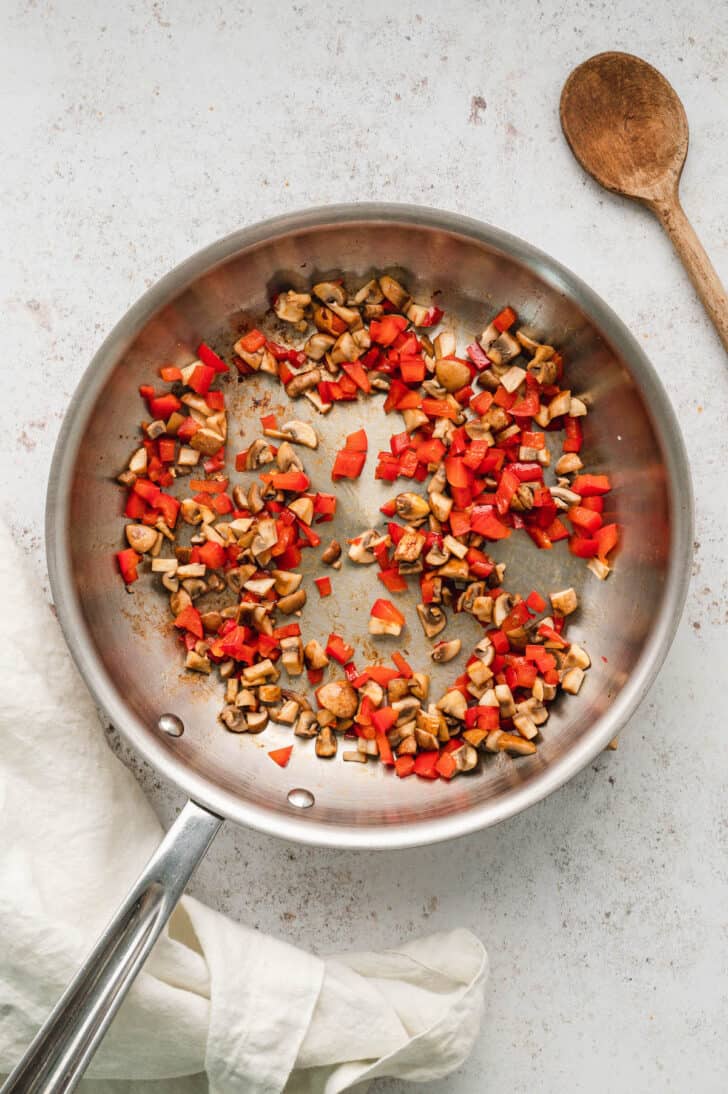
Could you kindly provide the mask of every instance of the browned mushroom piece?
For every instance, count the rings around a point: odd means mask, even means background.
[[[357,693],[348,681],[342,680],[328,681],[318,689],[316,694],[319,705],[341,719],[352,718],[356,712],[358,705]]]
[[[338,541],[334,539],[330,543],[322,553],[321,560],[325,565],[332,565],[341,557],[342,549]]]
[[[305,589],[300,589],[278,600],[277,607],[282,613],[287,615],[302,609],[307,599],[307,595]]]
[[[468,365],[462,361],[445,357],[437,361],[435,369],[435,374],[438,381],[447,392],[456,392],[470,383],[472,374]]]
[[[144,554],[152,550],[156,543],[158,534],[156,530],[148,525],[138,524],[127,524],[125,528],[125,535],[130,547],[140,554]]]
[[[315,746],[316,755],[321,758],[331,758],[337,753],[337,740],[330,727],[324,725],[318,733]]]
[[[289,441],[285,440],[278,448],[275,459],[278,467],[281,472],[285,472],[291,470],[303,471],[303,464],[298,454]]]
[[[412,523],[422,522],[430,513],[430,505],[427,499],[412,492],[405,492],[398,495],[395,499],[395,507],[397,515],[402,519]]]
[[[446,663],[454,659],[460,652],[462,644],[460,638],[456,638],[446,641],[441,641],[434,646],[431,652],[432,660],[438,663]]]
[[[316,387],[321,380],[322,376],[320,368],[316,367],[307,371],[298,373],[286,385],[285,390],[289,397],[294,398]]]
[[[417,605],[417,612],[424,631],[428,638],[434,637],[442,631],[445,627],[447,622],[447,618],[444,610],[432,603],[426,605],[421,603]]]

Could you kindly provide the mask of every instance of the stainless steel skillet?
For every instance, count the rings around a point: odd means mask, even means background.
[[[684,446],[667,397],[643,351],[616,316],[585,284],[547,256],[512,236],[467,218],[409,205],[333,206],[281,217],[235,233],[194,256],[155,285],[124,317],[95,356],[71,402],[54,455],[47,504],[48,562],[55,604],[69,647],[98,704],[134,748],[192,799],[4,1089],[23,1092],[73,1089],[223,817],[271,834],[311,844],[364,849],[406,847],[465,835],[510,817],[560,787],[614,737],[644,695],[668,649],[682,609],[689,569],[692,521],[691,489]],[[306,747],[296,748],[290,766],[281,772],[265,755],[291,731],[266,730],[265,741],[228,734],[218,724],[219,687],[183,676],[164,601],[144,578],[127,594],[114,569],[113,552],[119,547],[121,499],[113,478],[131,452],[141,410],[137,389],[164,362],[187,363],[202,338],[226,354],[242,324],[262,316],[274,291],[342,272],[352,284],[383,268],[399,274],[419,301],[435,296],[464,338],[480,331],[488,314],[507,302],[516,308],[529,329],[564,348],[574,389],[588,393],[595,408],[585,427],[589,468],[610,470],[615,484],[612,514],[626,529],[614,576],[601,584],[564,548],[544,553],[515,536],[497,554],[508,559],[508,587],[550,589],[573,583],[584,605],[571,631],[590,651],[594,665],[578,700],[567,701],[550,717],[537,755],[516,761],[500,757],[477,774],[446,785],[393,780],[375,766],[321,762]],[[324,638],[332,628],[355,640],[360,664],[370,659],[365,622],[374,593],[371,574],[349,567],[335,577],[331,600],[312,598],[304,622],[308,634]],[[307,464],[315,486],[327,489],[332,453],[351,429],[366,424],[372,452],[385,445],[393,428],[375,401],[320,418],[310,411],[324,442]],[[233,453],[257,434],[259,414],[282,406],[280,389],[263,379],[231,381]],[[339,516],[328,529],[340,539],[374,524],[386,492],[365,473],[359,486],[340,493]],[[403,636],[411,659],[423,660],[425,642],[413,628]],[[452,663],[441,670],[443,683],[459,669]],[[465,652],[471,634],[460,620]]]

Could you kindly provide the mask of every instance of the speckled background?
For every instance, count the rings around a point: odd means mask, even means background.
[[[612,305],[646,347],[678,410],[692,462],[697,504],[694,574],[686,612],[667,664],[613,753],[605,754],[561,792],[505,825],[452,845],[376,856],[300,848],[227,826],[191,886],[195,893],[233,916],[318,950],[383,945],[414,933],[464,923],[487,941],[492,961],[487,1017],[476,1052],[456,1076],[426,1088],[433,1093],[724,1090],[728,1068],[726,977],[726,787],[728,723],[721,697],[728,659],[728,482],[728,382],[726,358],[669,246],[647,212],[599,190],[574,163],[558,129],[557,99],[568,70],[595,51],[626,48],[656,63],[682,95],[691,124],[691,149],[683,183],[684,205],[728,281],[728,14],[714,0],[551,3],[342,3],[4,2],[0,38],[4,149],[0,209],[4,248],[2,390],[3,507],[43,581],[42,518],[47,467],[64,408],[83,369],[108,330],[148,285],[191,252],[236,227],[272,214],[328,201],[378,199],[420,202],[481,217],[530,240],[575,270]],[[122,748],[165,823],[174,816],[181,798]],[[377,1091],[401,1094],[405,1085],[382,1081]]]

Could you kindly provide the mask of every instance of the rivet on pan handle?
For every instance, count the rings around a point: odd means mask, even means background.
[[[74,1090],[156,940],[167,922],[195,869],[203,857],[222,823],[222,819],[190,801],[186,805],[141,874],[129,895],[105,930],[91,953],[32,1042],[23,1058],[3,1085],[1,1094],[60,1094]]]

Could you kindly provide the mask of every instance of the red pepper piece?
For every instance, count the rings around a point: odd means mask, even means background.
[[[598,546],[598,550],[597,555],[602,561],[606,561],[606,557],[617,545],[619,538],[619,526],[614,523],[605,525],[597,530],[594,536]]]
[[[491,362],[482,347],[476,341],[466,347],[466,352],[472,363],[477,368],[479,372],[490,367]]]
[[[254,353],[261,349],[266,344],[266,338],[256,327],[239,339],[241,347],[246,353]]]
[[[116,553],[116,558],[118,566],[124,581],[128,585],[132,583],[138,579],[137,566],[141,560],[141,556],[131,548],[126,549]]]
[[[415,766],[415,758],[410,755],[404,755],[397,758],[394,765],[397,777],[404,778],[413,774]]]
[[[318,578],[314,580],[321,598],[330,596],[332,591],[331,580],[328,576]]]
[[[345,362],[342,366],[344,372],[365,395],[371,393],[371,383],[361,363],[357,362]]]
[[[397,712],[390,706],[383,706],[373,711],[371,715],[372,723],[377,734],[385,734],[395,723],[397,719]]]
[[[335,660],[342,665],[346,664],[353,656],[354,648],[346,643],[338,634],[330,633],[325,651],[327,655]]]
[[[347,436],[344,448],[347,451],[362,452],[366,453],[368,450],[368,438],[365,429],[360,429]]]
[[[207,366],[212,367],[215,373],[223,374],[228,372],[228,366],[205,342],[201,342],[197,348],[197,357]]]
[[[193,605],[189,605],[177,615],[174,621],[174,626],[188,631],[199,639],[203,638],[204,631],[199,611]]]
[[[171,393],[167,393],[159,396],[152,395],[148,400],[148,404],[150,412],[155,419],[160,419],[166,421],[174,412],[179,411],[182,405],[179,399]]]
[[[373,319],[370,324],[370,328],[369,332],[372,341],[386,347],[392,345],[399,335],[407,326],[407,321],[402,315],[386,315],[380,320]]]
[[[355,479],[360,475],[366,460],[366,452],[343,449],[337,453],[332,470],[331,475],[333,481],[337,481],[342,478],[346,478]]]
[[[588,536],[592,536],[602,525],[602,519],[601,514],[590,509],[577,505],[569,508],[566,515],[576,530]]]
[[[162,380],[166,382],[173,382],[181,380],[182,376],[181,370],[175,366],[164,366],[159,369],[159,374]]]
[[[371,607],[370,615],[388,622],[396,623],[400,626],[404,626],[405,621],[405,617],[390,600],[378,598]]]
[[[394,766],[394,759],[391,747],[386,736],[383,734],[377,734],[376,738],[379,754],[380,761],[386,766]]]
[[[474,505],[471,514],[471,530],[482,535],[491,540],[496,540],[507,538],[511,533],[511,529],[502,523],[497,514],[494,507],[490,505]]]
[[[499,513],[503,515],[508,511],[511,501],[520,485],[520,481],[517,475],[507,467],[503,472],[500,479],[496,493],[496,507]]]
[[[569,543],[569,549],[576,557],[585,558],[589,558],[597,556],[599,549],[598,541],[594,538],[575,535],[570,538]]]
[[[275,473],[270,476],[270,480],[273,486],[276,490],[280,490],[301,493],[307,490],[310,484],[310,480],[304,472],[298,471],[288,471],[286,472]]]
[[[540,613],[544,611],[546,607],[546,601],[537,591],[533,590],[528,595],[525,602],[529,609],[537,613]]]
[[[200,546],[198,555],[199,561],[203,563],[211,569],[219,569],[223,568],[227,560],[227,555],[224,547],[220,544],[215,543],[211,541],[207,541],[206,543]]]
[[[451,753],[443,751],[440,755],[435,765],[435,770],[439,776],[448,780],[454,776],[457,770],[457,765]]]
[[[492,321],[492,325],[501,333],[510,329],[517,320],[517,313],[509,306],[505,306],[495,317]]]
[[[289,761],[293,750],[293,746],[288,746],[278,749],[269,751],[268,754],[271,759],[280,767],[285,768]]]
[[[441,754],[438,750],[420,752],[415,758],[414,767],[415,774],[421,777],[431,779],[438,779],[438,774],[436,767]]]
[[[392,660],[403,678],[408,679],[414,675],[413,670],[402,654],[396,651],[392,655]]]
[[[583,497],[587,497],[595,495],[603,495],[611,490],[611,484],[607,475],[600,475],[587,474],[583,475],[577,475],[572,482],[572,490]]]
[[[385,586],[391,592],[402,592],[408,590],[407,582],[404,576],[400,574],[398,568],[392,568],[378,572],[377,577]]]

